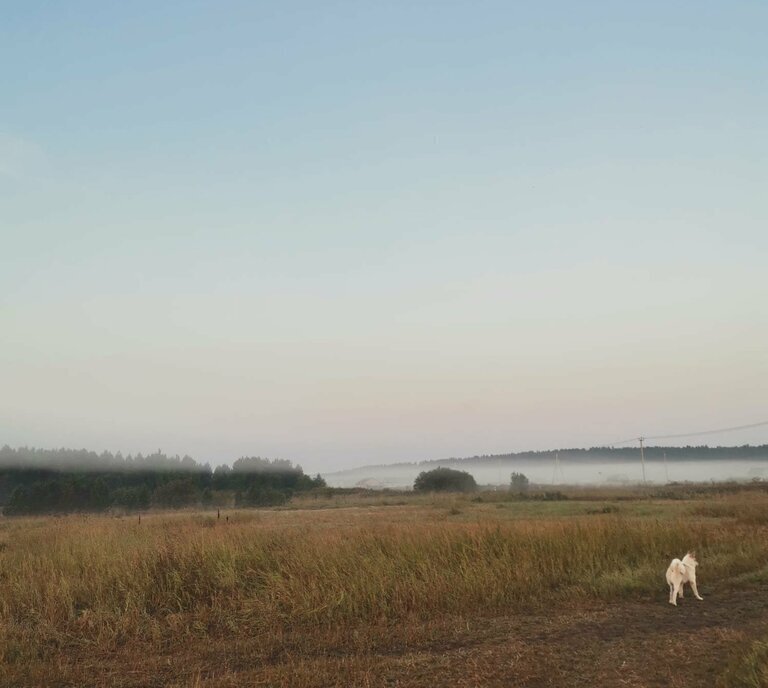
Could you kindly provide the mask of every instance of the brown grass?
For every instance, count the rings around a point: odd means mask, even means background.
[[[317,676],[317,653],[328,661],[324,666],[363,685],[366,672],[375,671],[376,654],[394,644],[402,647],[452,635],[454,620],[533,612],[543,603],[567,608],[581,600],[643,599],[659,593],[667,560],[694,547],[705,564],[710,585],[768,567],[765,531],[742,516],[765,511],[764,496],[747,503],[730,497],[713,504],[685,504],[683,509],[624,504],[618,510],[604,509],[606,502],[557,503],[542,505],[506,505],[449,497],[389,507],[228,512],[229,522],[206,514],[157,514],[138,518],[76,517],[0,520],[0,676],[6,685],[76,685],[82,677],[66,658],[86,656],[106,685],[142,685],[141,658],[182,657],[187,645],[217,647],[226,638],[229,660],[197,667],[198,676],[215,674],[245,677],[244,685],[292,685],[288,677],[311,665],[305,676]],[[126,652],[119,665],[139,672],[134,683],[129,671],[110,684],[105,671]],[[249,671],[238,665],[237,644],[247,640]],[[183,685],[194,685],[195,674],[188,666]]]
[[[734,658],[718,681],[719,688],[762,688],[768,684],[768,636],[758,639],[747,644],[745,649]]]
[[[716,497],[692,507],[691,511],[694,515],[720,519],[734,519],[740,523],[755,525],[761,525],[768,524],[768,499],[762,494],[743,494],[736,497]]]

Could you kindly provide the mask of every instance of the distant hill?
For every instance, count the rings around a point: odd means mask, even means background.
[[[467,457],[455,457],[408,462],[400,462],[389,464],[373,464],[326,474],[332,475],[369,469],[422,466],[426,468],[443,465],[466,464],[490,464],[539,461],[550,463],[555,460],[557,454],[561,460],[571,463],[628,462],[634,463],[638,460],[639,450],[638,446],[624,446],[616,448],[609,447],[571,448],[478,455]],[[646,462],[663,461],[666,453],[667,461],[738,460],[768,460],[768,444],[758,445],[724,446],[711,447],[707,445],[669,446],[655,446],[645,447],[644,454]]]
[[[480,484],[502,485],[508,483],[510,471],[523,472],[533,480],[542,483],[630,484],[644,480],[641,468],[639,446],[568,448],[553,450],[515,452],[365,466],[322,474],[330,485],[347,487],[369,483],[385,487],[409,487],[418,473],[439,466],[453,467],[472,473]],[[725,447],[695,446],[673,447],[655,446],[645,447],[646,477],[649,482],[667,482],[671,480],[708,480],[768,478],[768,444]]]

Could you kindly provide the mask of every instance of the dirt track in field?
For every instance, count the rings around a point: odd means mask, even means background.
[[[355,631],[340,629],[337,636],[300,634],[273,642],[268,651],[264,639],[237,634],[224,638],[193,639],[160,651],[130,647],[106,654],[89,654],[85,648],[70,649],[60,656],[58,681],[29,679],[23,685],[68,686],[236,688],[258,686],[293,688],[358,687],[372,688],[515,687],[599,688],[605,686],[684,688],[712,688],[732,656],[750,640],[768,634],[768,585],[728,590],[701,586],[704,602],[687,595],[676,608],[668,604],[665,589],[652,599],[613,602],[577,601],[567,607],[492,618],[469,618],[395,626],[364,647],[355,641]]]
[[[736,592],[703,590],[704,601],[698,601],[689,594],[676,608],[668,604],[663,590],[655,600],[584,606],[577,610],[489,620],[490,637],[458,647],[429,650],[408,659],[410,670],[392,672],[386,686],[475,686],[580,687],[611,686],[692,688],[714,686],[733,652],[748,640],[768,633],[768,586]]]

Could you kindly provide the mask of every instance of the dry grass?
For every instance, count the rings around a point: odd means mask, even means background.
[[[716,497],[705,502],[692,507],[691,511],[694,515],[720,519],[728,518],[744,524],[761,525],[768,524],[768,498],[760,494],[743,494],[736,497],[732,496],[724,497]]]
[[[707,581],[714,583],[768,567],[765,531],[739,523],[740,501],[720,501],[725,518],[692,518],[689,510],[712,509],[702,504],[649,515],[647,503],[601,512],[605,502],[581,503],[575,515],[569,502],[544,505],[549,512],[524,519],[509,511],[542,508],[538,505],[497,505],[452,497],[427,503],[421,498],[404,506],[342,509],[229,512],[229,523],[201,513],[154,515],[137,518],[82,517],[0,520],[0,664],[4,685],[75,685],[62,657],[79,652],[95,658],[129,648],[156,656],[189,643],[213,643],[221,639],[258,639],[258,653],[249,660],[263,663],[260,680],[269,675],[268,659],[293,652],[292,672],[321,650],[336,670],[361,676],[376,664],[359,660],[386,645],[393,633],[407,646],[410,627],[421,642],[432,633],[443,634],[450,620],[532,610],[542,603],[568,606],[575,600],[641,598],[658,592],[668,558],[695,546],[706,566]],[[271,678],[274,685],[291,685],[283,674]],[[749,508],[766,508],[757,499]]]
[[[731,663],[718,682],[719,688],[764,688],[768,683],[768,638],[764,638],[749,643],[745,651],[739,655]]]

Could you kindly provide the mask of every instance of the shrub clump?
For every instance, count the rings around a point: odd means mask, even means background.
[[[461,471],[444,467],[423,472],[419,474],[414,483],[414,490],[418,492],[471,492],[477,490],[477,485],[473,476],[465,471]]]
[[[514,492],[523,493],[527,491],[529,487],[529,479],[522,473],[516,472],[512,472],[510,478],[510,487]]]

